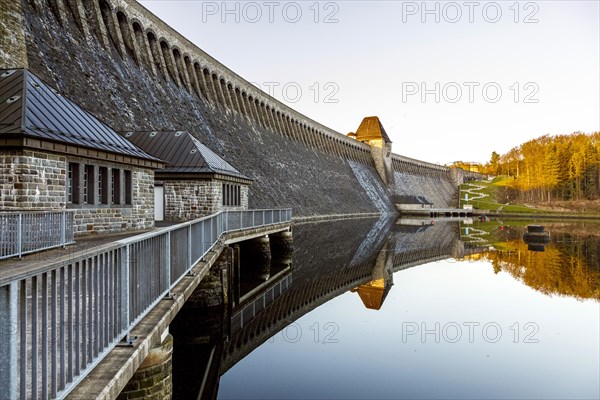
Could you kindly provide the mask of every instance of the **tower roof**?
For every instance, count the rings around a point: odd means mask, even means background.
[[[356,132],[356,139],[360,141],[382,139],[387,143],[391,143],[390,139],[377,116],[372,116],[370,117],[366,117],[364,118]]]
[[[115,131],[88,112],[70,100],[60,94],[32,73],[25,69],[14,69],[10,70],[0,70],[0,138],[11,138],[28,137],[98,150],[159,162],[160,160],[146,153],[124,138]]]
[[[167,163],[164,169],[157,172],[161,173],[184,174],[220,174],[247,180],[252,180],[241,173],[234,167],[186,131],[157,131],[153,132],[127,132],[122,135],[137,146],[152,155],[163,160]]]
[[[380,310],[390,290],[392,285],[381,282],[373,282],[373,281],[366,284],[361,285],[357,288],[353,290],[357,292],[363,303],[366,308],[376,310]]]

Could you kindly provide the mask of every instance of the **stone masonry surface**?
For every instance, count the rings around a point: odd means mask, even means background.
[[[154,225],[154,200],[153,196],[154,174],[152,170],[114,163],[102,162],[104,167],[132,170],[132,191],[133,205],[129,206],[114,205],[110,206],[102,205],[67,206],[66,189],[67,162],[84,163],[94,163],[94,161],[73,157],[38,151],[26,150],[11,151],[4,150],[0,152],[0,209],[5,211],[16,210],[53,210],[74,209],[75,234],[150,228]]]
[[[165,190],[165,219],[169,221],[184,221],[193,219],[208,215],[220,210],[243,210],[248,208],[248,186],[244,185],[241,186],[241,205],[238,207],[226,207],[222,206],[222,182],[215,180],[165,180],[163,183]]]
[[[304,125],[292,125],[260,99],[267,98],[248,92],[256,97],[256,104],[249,102],[230,87],[229,79],[245,82],[223,66],[218,67],[224,79],[214,75],[192,74],[194,68],[213,67],[219,63],[205,54],[201,65],[186,64],[188,55],[179,53],[178,47],[189,50],[194,46],[132,0],[100,2],[115,6],[107,21],[99,21],[98,0],[86,1],[84,17],[66,7],[58,13],[51,7],[33,8],[31,1],[22,0],[21,4],[24,16],[27,61],[31,70],[62,93],[118,131],[187,130],[254,181],[250,189],[248,204],[250,208],[293,208],[295,216],[384,212],[374,204],[348,164],[349,160],[359,161],[359,167],[369,171],[375,170],[370,153],[363,144],[333,133],[325,127],[320,128],[291,110],[291,115]],[[138,44],[131,34],[141,23],[148,32],[158,32],[165,52],[154,54],[154,64],[149,63],[151,46],[145,34],[139,37]],[[435,186],[439,180],[450,181],[449,172],[442,167],[432,166],[415,173],[423,176],[422,183]],[[455,188],[444,185],[443,190],[450,189],[449,193],[439,193],[446,203],[453,198]],[[397,191],[378,182],[382,190],[392,195]],[[15,56],[14,67],[22,66],[22,60]],[[200,77],[204,85],[197,86],[193,77]],[[198,94],[194,87],[211,90]],[[117,15],[126,23],[119,28]],[[413,160],[414,169],[419,169],[419,160]],[[136,16],[128,21],[123,15]],[[82,4],[80,0],[73,0],[72,4]],[[318,132],[309,125],[324,131]]]

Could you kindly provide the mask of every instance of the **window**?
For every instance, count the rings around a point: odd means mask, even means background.
[[[125,191],[125,204],[127,205],[131,205],[132,203],[132,175],[131,171],[127,170],[124,171]]]
[[[67,187],[67,202],[69,203],[73,203],[73,182],[74,168],[74,164],[69,162],[68,166]]]
[[[95,181],[95,173],[93,165],[85,165],[84,169],[83,184],[83,204],[95,204],[95,189],[96,187],[94,183]]]
[[[121,169],[111,169],[111,204],[121,204]]]
[[[84,167],[83,186],[83,202],[84,204],[88,204],[88,171],[87,166]]]
[[[98,172],[98,198],[100,204],[108,204],[109,197],[108,188],[108,168],[104,167],[99,167]]]
[[[79,163],[68,163],[67,190],[67,202],[70,204],[80,204],[80,197],[79,193],[80,183],[80,179]]]
[[[222,199],[223,197],[222,204],[224,206],[241,206],[241,185],[225,184],[225,182],[222,186]]]
[[[68,204],[95,205],[132,205],[133,199],[133,175],[131,170],[124,170],[117,168],[112,168],[88,164],[82,164],[69,162],[68,165],[66,184],[66,196]]]

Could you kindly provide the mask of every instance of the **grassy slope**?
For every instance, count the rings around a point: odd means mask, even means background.
[[[497,177],[490,181],[472,181],[461,185],[461,197],[460,204],[461,208],[465,204],[472,204],[475,209],[480,209],[484,210],[510,212],[537,213],[543,212],[547,213],[549,211],[528,207],[528,206],[512,204],[502,204],[497,201],[497,193],[500,187],[507,186],[511,179],[508,177]],[[464,196],[468,189],[471,193],[469,195],[469,201],[465,202]],[[471,200],[473,198],[479,197],[480,194],[484,196],[477,199]],[[476,189],[475,186],[480,186],[482,189]]]

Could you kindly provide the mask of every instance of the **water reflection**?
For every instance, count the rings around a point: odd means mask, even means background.
[[[365,306],[370,309],[378,310],[382,307],[383,303],[393,284],[393,258],[389,254],[393,254],[391,246],[391,241],[388,241],[384,247],[380,251],[375,261],[375,265],[372,272],[370,281],[362,284],[350,290],[357,293]]]
[[[531,253],[522,239],[524,224],[513,226],[496,222],[480,224],[418,220],[367,219],[298,224],[294,226],[292,256],[289,252],[271,257],[284,261],[270,266],[263,262],[253,269],[241,263],[239,267],[253,272],[250,279],[236,278],[232,280],[233,301],[226,307],[196,309],[186,306],[171,328],[175,337],[174,384],[176,398],[202,397],[211,398],[218,395],[220,378],[256,349],[270,345],[277,333],[286,332],[285,340],[293,344],[302,330],[293,321],[301,321],[303,317],[333,307],[336,321],[360,312],[359,307],[372,314],[375,309],[386,329],[373,331],[372,340],[381,340],[384,346],[401,345],[400,337],[406,333],[394,316],[400,313],[398,298],[402,297],[406,307],[414,300],[424,316],[436,309],[429,304],[445,291],[452,290],[439,281],[444,264],[438,264],[435,275],[425,268],[415,273],[431,281],[408,282],[406,272],[394,274],[417,266],[449,259],[490,262],[497,274],[502,271],[544,294],[560,294],[581,299],[598,299],[599,278],[598,267],[598,237],[587,233],[585,229],[575,237],[570,227],[552,227],[552,242],[543,253]],[[310,333],[315,343],[325,344],[329,340],[337,340],[339,325],[331,320],[313,321],[303,329],[304,334]],[[353,393],[334,385],[328,387],[306,380],[307,387],[313,386],[319,397],[342,397]],[[465,286],[463,302],[477,303],[482,296]],[[229,386],[227,393],[245,393],[242,388],[253,376],[239,380],[237,392]],[[268,369],[275,358],[295,356],[277,353],[270,355],[263,367]],[[383,384],[380,394],[390,397],[403,397],[398,393],[384,390]],[[321,368],[317,365],[312,366],[297,361],[297,368]],[[304,397],[300,392],[287,392],[290,398]],[[503,391],[495,391],[491,397],[507,397]],[[381,334],[391,335],[396,339],[377,339]],[[391,356],[386,365],[399,361]],[[410,397],[419,397],[417,392],[411,392]],[[349,354],[359,349],[347,348]],[[284,395],[274,390],[273,396]],[[264,375],[261,370],[251,374]],[[592,355],[598,350],[591,346]],[[335,353],[342,359],[348,356]]]
[[[600,235],[598,224],[582,223],[546,222],[544,227],[552,233],[548,243],[529,243],[522,238],[526,229],[521,222],[515,221],[512,227],[511,222],[493,223],[481,227],[489,233],[489,243],[494,246],[494,250],[481,253],[477,258],[483,258],[491,262],[496,273],[504,271],[528,286],[547,295],[569,296],[578,299],[593,299],[600,300]]]

